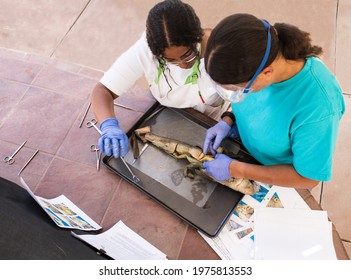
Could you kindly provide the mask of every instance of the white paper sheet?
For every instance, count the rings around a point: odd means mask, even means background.
[[[316,224],[317,227],[320,227],[320,220],[327,221],[327,213],[324,211],[313,212],[295,189],[254,182],[258,191],[255,195],[245,195],[234,210],[232,216],[216,238],[210,238],[200,233],[206,241],[222,259],[229,260],[237,259],[240,260],[255,259],[255,251],[254,246],[257,238],[261,238],[257,234],[255,224],[255,214],[258,209],[293,209],[303,211],[294,213],[286,211],[287,218],[280,215],[271,216],[269,222],[274,224],[278,227],[286,222],[286,220],[291,220],[295,219],[295,214],[304,216],[303,220],[311,226]],[[306,257],[311,257],[317,253],[318,247],[313,248],[304,252]],[[324,222],[321,231],[329,232],[330,228],[330,224]],[[333,246],[332,242],[328,237],[324,245]],[[295,231],[301,227],[298,223],[293,230]],[[284,236],[279,235],[279,240],[284,239]],[[274,239],[278,239],[278,235],[275,235]],[[305,238],[302,236],[302,244]]]
[[[278,208],[260,208],[255,211],[254,217],[255,245],[255,259],[278,260],[335,260],[336,256],[332,236],[332,223],[328,221],[327,214],[325,211]]]
[[[163,260],[167,259],[166,255],[135,232],[128,227],[121,221],[119,221],[109,230],[100,234],[95,235],[87,234],[78,235],[72,231],[73,236],[84,241],[93,246],[98,250],[116,260]]]

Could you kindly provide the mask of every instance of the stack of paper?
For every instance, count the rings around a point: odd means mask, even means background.
[[[211,238],[199,233],[222,259],[226,260],[279,259],[336,259],[332,238],[332,224],[328,220],[326,211],[312,211],[295,189],[254,182],[257,192],[253,195],[245,195],[235,208],[230,218],[217,237]]]
[[[255,259],[262,260],[262,259],[275,260],[305,260],[309,259],[316,260],[320,260],[324,259],[333,260],[337,259],[336,256],[332,236],[332,223],[328,221],[327,212],[323,211],[299,209],[273,208],[265,207],[267,208],[259,208],[255,209],[254,218],[254,224],[255,238],[254,242],[255,252]]]

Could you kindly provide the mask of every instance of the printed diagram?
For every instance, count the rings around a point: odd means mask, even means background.
[[[250,217],[252,216],[254,212],[254,208],[253,208],[241,200],[237,205],[235,208],[233,213],[237,216],[242,220],[245,222],[249,222]]]
[[[255,194],[249,196],[245,196],[237,205],[234,210],[232,215],[226,225],[227,230],[233,234],[240,240],[247,236],[254,240],[254,232],[252,227],[254,223],[252,218],[254,213],[254,207],[266,204],[266,207],[284,208],[284,207],[277,193],[273,190],[270,192],[272,185],[262,184],[258,182],[254,182],[254,186],[257,191]]]
[[[47,201],[48,200],[40,199],[43,204],[42,205],[44,209],[47,213],[57,225],[61,227],[74,228],[84,230],[96,230],[96,228],[89,223],[84,219],[81,217],[64,203],[62,203],[52,204]]]
[[[46,199],[35,195],[31,190],[21,176],[20,180],[22,185],[28,192],[33,198],[44,210],[55,223],[58,226],[64,228],[77,229],[89,231],[101,229],[101,226],[94,221],[72,202],[68,198],[63,195],[53,199]]]
[[[268,189],[265,188],[256,182],[252,183],[254,184],[255,188],[257,191],[256,193],[251,196],[259,202],[263,202],[262,201],[266,196],[268,192]]]

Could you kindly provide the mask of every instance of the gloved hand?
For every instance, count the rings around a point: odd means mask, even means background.
[[[102,134],[98,141],[98,145],[101,152],[105,152],[106,155],[109,156],[113,153],[113,157],[117,158],[121,156],[123,157],[127,154],[128,150],[128,137],[119,126],[117,119],[113,118],[108,118],[101,123],[100,128]],[[112,147],[112,153],[110,152]]]
[[[228,179],[232,177],[229,172],[229,166],[233,159],[223,154],[217,154],[214,160],[203,162],[203,166],[208,174],[213,177],[218,181],[223,181]]]
[[[216,151],[219,147],[223,139],[228,136],[229,133],[231,128],[225,121],[222,120],[219,122],[214,126],[208,129],[206,133],[206,137],[204,143],[203,153],[207,155],[208,151],[209,149],[213,155],[216,155]]]

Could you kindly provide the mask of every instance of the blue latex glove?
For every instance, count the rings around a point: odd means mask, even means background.
[[[113,118],[108,118],[101,123],[100,128],[102,134],[98,141],[98,145],[101,152],[105,152],[105,154],[109,156],[113,153],[113,157],[117,158],[121,156],[123,157],[127,154],[128,150],[128,137],[119,126],[117,119]]]
[[[223,139],[227,137],[229,133],[231,128],[225,121],[222,120],[219,122],[214,126],[208,129],[206,133],[206,137],[204,143],[203,153],[207,155],[208,151],[209,149],[214,156],[216,152],[216,151],[219,147]]]
[[[218,181],[223,181],[228,179],[232,177],[229,172],[229,166],[233,159],[223,154],[217,154],[214,160],[203,162],[203,166],[208,174],[213,177]]]

